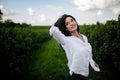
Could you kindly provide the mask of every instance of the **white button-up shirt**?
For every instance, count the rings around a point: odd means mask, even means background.
[[[99,69],[95,66],[94,61],[92,57],[92,48],[89,42],[88,41],[87,37],[85,35],[81,34],[82,35],[85,42],[84,42],[78,38],[74,36],[66,36],[57,28],[59,27],[52,26],[50,29],[50,35],[54,37],[52,38],[55,38],[62,46],[65,51],[67,57],[69,70],[70,70],[70,74],[72,74],[72,72],[83,75],[84,76],[88,76],[89,74],[89,63],[90,63],[94,70],[99,71]]]

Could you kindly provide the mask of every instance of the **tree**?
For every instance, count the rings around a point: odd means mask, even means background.
[[[8,19],[4,21],[3,26],[6,27],[13,27],[11,28],[15,27],[16,23],[15,23],[10,19]]]
[[[118,21],[120,21],[120,13],[118,16]]]
[[[0,8],[0,22],[2,19],[3,14]]]

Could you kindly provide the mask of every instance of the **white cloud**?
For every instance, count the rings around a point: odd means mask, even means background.
[[[97,13],[98,16],[101,16],[103,14],[101,10],[100,9]]]
[[[6,16],[15,15],[15,13],[13,9],[7,9],[2,5],[0,5],[0,8],[4,16],[5,15]]]
[[[47,22],[46,15],[44,14],[38,14],[40,15],[37,14],[33,16],[26,16],[24,19],[22,18],[19,19],[25,20],[23,21],[29,24],[36,25],[44,25],[49,24],[45,22]]]
[[[90,5],[90,1],[84,0],[73,0],[73,2],[77,7],[79,10],[84,11],[88,10],[89,9],[93,7],[91,6]]]
[[[33,8],[28,8],[28,13],[31,17],[32,16],[35,14],[35,10],[31,9]]]
[[[20,15],[10,16],[3,16],[4,20],[9,19],[10,19],[16,23],[24,23],[24,22],[28,24],[37,25],[46,25],[50,24],[50,22],[48,18],[46,20],[46,18],[45,14],[43,18],[43,15],[43,13],[41,17],[42,17],[41,19],[39,16],[41,15],[38,16],[25,16],[21,15],[20,17]]]
[[[118,7],[116,7],[112,8],[113,13],[118,15],[119,13],[120,15],[120,6]]]
[[[35,12],[35,10],[32,9],[32,8],[29,8],[27,9],[28,10],[28,12],[26,11],[26,13],[29,13],[29,15],[26,15],[24,14],[24,15],[16,14],[16,15],[7,15],[7,16],[5,15],[3,16],[3,20],[10,19],[13,20],[14,22],[16,22],[16,23],[23,23],[24,21],[25,23],[32,24],[32,25],[46,25],[46,24],[50,24],[49,21],[47,21],[46,16],[45,14],[42,14]],[[0,6],[0,10],[2,8],[2,10],[5,10],[3,6]],[[46,23],[47,22],[47,23]]]
[[[29,15],[25,21],[26,22],[32,24],[36,25],[34,24],[40,24],[41,22],[41,24],[46,21],[46,15],[44,14],[40,14],[36,12],[33,8],[28,8],[28,13]]]
[[[40,14],[38,15],[40,20],[41,21],[45,21],[46,20],[46,16],[44,14]]]
[[[0,9],[3,9],[4,8],[3,5],[0,5]]]
[[[79,10],[84,11],[92,9],[102,9],[114,6],[119,4],[120,2],[119,0],[71,0],[73,4],[74,3],[76,5]]]

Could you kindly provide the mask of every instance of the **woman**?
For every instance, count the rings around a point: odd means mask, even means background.
[[[87,80],[89,73],[89,63],[95,71],[100,71],[99,67],[95,62],[92,57],[92,48],[88,41],[86,36],[80,33],[79,32],[79,27],[77,23],[75,18],[74,17],[70,15],[69,15],[66,14],[62,15],[50,29],[50,35],[54,37],[53,38],[57,40],[61,45],[65,51],[67,57],[68,63],[69,72],[70,80]]]

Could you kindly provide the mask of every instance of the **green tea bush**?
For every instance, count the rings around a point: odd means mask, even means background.
[[[14,26],[10,27],[12,26],[7,25],[7,28],[6,26],[2,26],[0,29],[0,65],[1,63],[0,69],[1,73],[0,71],[1,76],[5,77],[3,78],[8,78],[13,80],[15,79],[20,80],[25,79],[25,76],[29,73],[27,73],[29,65],[30,65],[30,63],[32,52],[40,48],[43,43],[49,39],[49,36],[47,32],[36,32],[29,29],[29,27],[27,28],[20,27],[14,23]]]
[[[95,60],[99,65],[101,69],[101,72],[98,74],[94,73],[96,72],[91,71],[93,74],[90,75],[91,79],[94,80],[111,80],[119,78],[120,68],[120,57],[119,53],[120,45],[119,41],[120,39],[120,21],[111,20],[109,21],[108,21],[104,24],[100,23],[95,25],[87,25],[81,26],[81,32],[86,35],[88,36],[89,41],[91,44],[93,48],[93,55]]]

